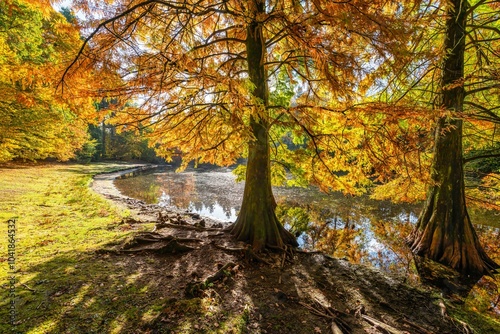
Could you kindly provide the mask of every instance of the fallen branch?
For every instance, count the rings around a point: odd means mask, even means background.
[[[309,312],[315,315],[326,318],[332,321],[331,329],[333,334],[351,333],[352,329],[347,322],[339,317],[338,315],[342,315],[348,317],[349,315],[343,312],[337,310],[330,306],[326,306],[322,305],[319,301],[313,299],[312,304],[308,304],[303,302],[297,302],[302,306],[309,310]]]
[[[361,317],[366,321],[376,328],[378,330],[386,334],[404,334],[404,332],[383,322],[369,316],[365,314],[362,314]]]

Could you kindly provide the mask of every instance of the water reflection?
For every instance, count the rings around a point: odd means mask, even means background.
[[[318,200],[311,204],[303,204],[288,201],[284,198],[280,198],[277,213],[280,219],[288,224],[292,232],[298,233],[303,232],[300,239],[302,248],[320,250],[332,256],[345,259],[351,262],[369,264],[386,271],[402,273],[409,277],[416,276],[415,269],[412,265],[412,256],[404,241],[404,237],[409,233],[417,218],[417,208],[408,205],[398,206],[385,202],[377,202],[366,199],[344,198],[341,194],[334,195],[330,200],[336,202],[333,206],[328,200],[328,196],[318,193]],[[362,206],[356,201],[361,200]]]
[[[208,170],[200,169],[189,169],[181,173],[176,173],[171,167],[150,173],[139,173],[133,177],[125,177],[115,180],[115,184],[120,191],[127,196],[140,199],[151,204],[156,203],[164,205],[172,205],[222,221],[234,221],[240,208],[243,191],[243,184],[235,182],[235,178],[229,169],[212,169]]]
[[[286,227],[298,236],[299,242],[302,248],[320,250],[332,256],[346,259],[352,262],[368,264],[387,272],[401,274],[413,281],[418,281],[418,276],[413,258],[405,243],[404,239],[410,232],[417,220],[421,205],[392,204],[386,201],[375,201],[365,197],[349,198],[339,194],[324,195],[314,188],[273,188],[278,203],[277,214]],[[223,221],[234,221],[240,208],[244,186],[243,183],[235,183],[235,178],[230,169],[189,169],[182,173],[175,173],[172,167],[116,180],[115,185],[124,195],[143,200],[148,203],[157,203],[165,205],[172,205]],[[471,207],[470,214],[473,222],[482,224],[476,226],[477,233],[487,253],[496,261],[500,263],[500,214]],[[494,278],[484,277],[470,293],[466,301],[477,311],[492,314],[499,313],[500,296],[497,283]]]

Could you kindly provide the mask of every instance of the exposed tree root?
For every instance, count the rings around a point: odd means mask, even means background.
[[[225,226],[222,230],[225,232],[230,233],[232,230],[235,224],[236,223],[233,223],[229,224],[226,228]]]
[[[146,252],[150,252],[158,254],[174,254],[181,253],[193,250],[197,249],[196,248],[179,243],[175,238],[165,243],[159,247],[144,247],[133,249],[129,249],[119,250],[118,253],[129,253]]]
[[[221,229],[219,228],[211,228],[199,226],[192,225],[188,223],[182,224],[175,224],[167,222],[160,222],[155,225],[155,230],[164,228],[168,227],[173,228],[184,229],[188,230],[205,231],[221,231]]]
[[[361,317],[367,322],[373,326],[379,331],[385,334],[404,334],[406,333],[402,331],[385,323],[381,321],[371,317],[365,314],[362,314]]]
[[[164,245],[159,248],[151,249],[152,250],[147,249],[145,250],[151,251],[158,254],[174,254],[186,252],[197,249],[180,243],[175,239],[173,239],[173,240]]]
[[[186,252],[197,249],[196,248],[180,243],[183,242],[193,242],[200,243],[204,241],[197,238],[180,238],[169,235],[164,236],[156,232],[144,232],[137,235],[122,246],[121,249],[102,249],[97,251],[97,253],[111,253],[119,255],[120,254],[129,253],[148,252],[158,254],[173,254]]]
[[[212,244],[217,248],[228,252],[238,252],[242,254],[247,261],[253,261],[268,264],[266,265],[271,265],[273,264],[260,256],[248,245],[247,247],[233,248],[220,245],[216,244],[218,243],[213,242]]]
[[[229,262],[223,266],[216,272],[212,275],[208,277],[202,282],[194,282],[188,283],[185,289],[185,293],[186,297],[190,298],[199,297],[204,290],[208,288],[211,284],[224,278],[233,275],[236,267],[238,266],[233,263]]]
[[[470,334],[474,333],[474,332],[470,326],[466,323],[460,320],[456,319],[454,319],[454,324],[456,320],[460,326],[459,329],[462,333],[468,334]]]
[[[400,321],[409,326],[413,328],[412,333],[419,334],[432,334],[434,333],[412,322],[405,318],[400,318]]]
[[[283,247],[279,247],[270,245],[267,245],[266,248],[277,251],[284,254],[284,257],[282,257],[291,263],[293,263],[294,252],[298,250],[297,249],[289,245],[285,244]]]
[[[331,324],[331,328],[332,334],[343,334],[343,332],[339,326],[334,322],[336,321],[332,321]]]
[[[170,242],[174,240],[177,242],[202,242],[202,239],[192,238],[182,238],[176,237],[169,235],[165,236],[155,232],[144,232],[139,234],[138,234],[131,240],[124,245],[121,249],[127,250],[136,247],[140,245],[149,244],[159,242]]]

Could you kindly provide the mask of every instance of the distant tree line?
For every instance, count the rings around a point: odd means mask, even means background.
[[[149,131],[147,128],[139,126],[134,129],[121,125],[112,124],[113,113],[110,107],[117,102],[107,99],[102,99],[101,102],[96,104],[96,108],[99,114],[105,114],[102,120],[96,124],[89,124],[88,128],[89,140],[85,143],[81,149],[76,152],[76,160],[80,162],[85,162],[111,160],[123,160],[128,161],[133,160],[137,160],[154,163],[160,163],[165,162],[163,158],[157,156],[154,149],[148,145],[148,140],[144,135]]]

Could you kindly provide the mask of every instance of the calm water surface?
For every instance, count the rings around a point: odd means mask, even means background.
[[[278,205],[277,214],[287,227],[298,235],[301,247],[321,250],[333,256],[345,258],[353,262],[370,264],[383,270],[413,275],[412,257],[404,242],[404,238],[408,235],[416,221],[422,205],[395,204],[385,201],[377,201],[364,197],[346,197],[338,193],[326,195],[313,188],[293,188],[275,187],[274,192]],[[235,177],[229,168],[205,169],[189,169],[181,173],[175,173],[174,168],[163,168],[136,175],[131,174],[115,181],[115,185],[124,195],[142,200],[148,203],[156,203],[176,206],[224,222],[234,222],[241,205],[244,183],[235,183]],[[476,225],[476,230],[485,243],[500,241],[500,214],[496,212],[470,209],[471,218]]]

